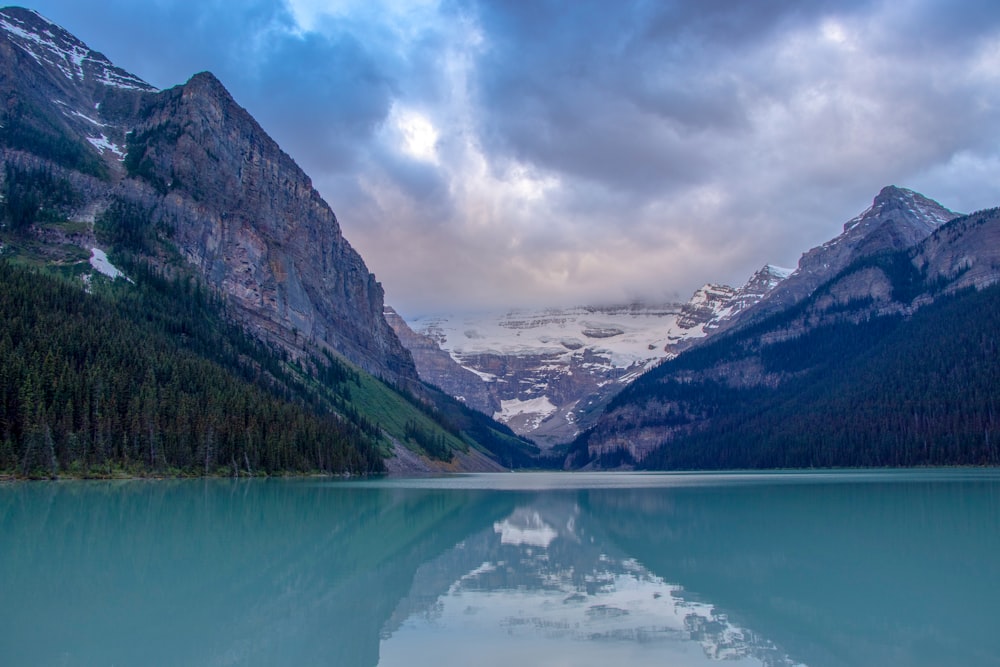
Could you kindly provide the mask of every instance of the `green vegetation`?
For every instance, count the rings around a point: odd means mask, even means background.
[[[80,196],[65,179],[55,177],[50,170],[23,169],[7,164],[5,169],[0,206],[0,222],[7,229],[15,233],[22,232],[32,224],[39,222],[43,223],[64,220],[69,210],[79,203]]]
[[[113,282],[94,275],[88,297],[79,278],[91,273],[86,249],[43,240],[40,231],[66,235],[89,232],[88,225],[64,220],[75,193],[48,172],[19,172],[8,167],[3,211],[14,211],[18,223],[2,230],[5,306],[31,317],[11,319],[0,354],[5,370],[0,432],[0,472],[27,476],[139,474],[192,474],[302,472],[376,472],[384,469],[383,459],[393,455],[393,441],[441,461],[452,461],[454,453],[476,448],[511,466],[534,466],[535,446],[435,389],[422,386],[405,389],[376,378],[328,352],[296,360],[251,338],[227,315],[225,302],[189,273],[170,241],[170,227],[137,202],[115,197],[93,226],[101,246],[112,248],[114,260],[136,283]],[[50,356],[60,371],[55,378],[43,374],[42,366]],[[151,256],[169,271],[169,279],[148,263]],[[34,397],[40,386],[58,385],[40,399]]]
[[[136,202],[115,197],[95,222],[95,231],[101,242],[109,245],[119,251],[137,255],[150,255],[159,244],[159,237],[169,235],[169,229],[165,224],[154,225],[151,220],[151,212]]]
[[[0,262],[0,360],[0,471],[25,476],[48,476],[62,474],[105,475],[117,472],[183,474],[306,472],[376,472],[384,470],[372,424],[352,422],[330,409],[328,400],[297,380],[293,364],[249,338],[222,317],[222,307],[195,281],[168,281],[136,264],[129,269],[137,284],[118,287],[95,277],[92,296],[65,281]],[[357,376],[347,367],[327,359],[322,376],[340,380],[327,386],[328,395],[347,388]]]
[[[161,194],[166,194],[169,190],[173,177],[169,181],[159,174],[153,157],[157,149],[161,146],[169,146],[175,144],[183,133],[183,129],[175,123],[168,122],[147,129],[138,133],[130,133],[127,138],[126,155],[124,159],[124,166],[129,176],[141,178],[150,184]]]

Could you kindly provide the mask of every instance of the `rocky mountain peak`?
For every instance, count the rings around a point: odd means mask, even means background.
[[[221,98],[228,101],[232,101],[231,95],[219,79],[212,73],[208,71],[203,71],[193,75],[184,86],[186,92],[190,94],[203,94],[212,97]]]
[[[755,305],[795,271],[793,270],[768,264],[753,274],[749,280],[735,292],[731,298],[725,305],[725,312],[719,314],[726,318],[733,318],[743,311]],[[708,330],[719,327],[719,317],[716,321],[709,323]]]
[[[957,214],[945,208],[938,203],[912,190],[891,185],[883,188],[874,199],[870,207],[844,225],[844,235],[858,228],[870,228],[875,224],[882,224],[888,219],[898,220],[902,223],[929,231],[954,218]],[[838,236],[832,243],[842,239]]]
[[[718,330],[737,317],[741,313],[757,304],[791,274],[793,270],[767,264],[759,270],[740,288],[734,288],[727,285],[708,284],[696,291],[689,302],[683,306],[674,328],[670,329],[668,350],[674,353],[679,353],[693,345],[703,337]]]
[[[891,185],[881,189],[869,208],[845,223],[841,234],[827,242],[804,253],[799,261],[797,269],[755,305],[743,311],[740,317],[731,317],[722,327],[729,328],[778,312],[805,298],[817,288],[858,259],[880,253],[913,247],[927,237],[936,229],[959,215],[936,202],[912,190]]]
[[[683,306],[677,321],[677,327],[681,329],[692,329],[706,324],[717,318],[736,294],[736,289],[728,285],[718,284],[707,284],[695,291],[688,303]]]

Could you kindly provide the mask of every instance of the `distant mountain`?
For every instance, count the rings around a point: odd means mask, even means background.
[[[82,292],[123,274],[130,282],[116,281],[117,299],[127,299],[128,286],[146,279],[187,287],[136,302],[136,308],[183,307],[169,302],[207,294],[221,299],[219,316],[248,333],[283,364],[294,363],[306,383],[321,383],[325,368],[342,363],[364,372],[365,400],[358,393],[324,397],[312,409],[336,414],[361,428],[382,432],[382,455],[410,447],[420,453],[418,467],[458,457],[454,466],[497,466],[480,451],[497,444],[503,451],[525,445],[500,424],[495,432],[454,401],[422,385],[411,357],[383,316],[383,289],[342,234],[337,218],[306,175],[209,72],[196,74],[185,84],[161,91],[113,64],[72,35],[31,10],[11,7],[0,10],[0,157],[0,258],[20,267],[33,267],[68,280]],[[264,378],[261,385],[291,401],[312,401],[283,381],[272,387]],[[481,437],[472,438],[461,424],[473,425]]]
[[[480,411],[485,412],[545,448],[568,442],[590,425],[610,399],[628,383],[663,360],[672,358],[697,340],[715,331],[720,324],[758,302],[790,272],[767,265],[738,290],[724,285],[708,285],[697,291],[688,303],[649,305],[639,303],[606,307],[591,306],[457,316],[416,317],[409,325],[394,315],[389,321],[413,356],[420,376]]]
[[[995,354],[1000,311],[1000,212],[996,209],[960,217],[912,191],[886,187],[866,212],[846,224],[842,236],[805,254],[796,271],[740,317],[729,320],[719,333],[647,374],[615,397],[595,425],[572,444],[571,465],[707,468],[998,463],[1000,365]]]
[[[668,332],[668,351],[678,354],[731,322],[737,321],[743,312],[755,305],[768,295],[794,271],[772,265],[766,265],[758,271],[741,287],[735,289],[727,285],[708,284],[696,291],[690,301],[684,305],[675,324]]]
[[[385,311],[385,318],[402,342],[412,355],[421,378],[446,392],[471,408],[487,415],[493,415],[500,410],[500,403],[481,376],[475,372],[464,368],[439,346],[436,340],[430,336],[414,332],[393,308],[386,306]]]
[[[465,372],[462,386],[432,377],[435,370],[429,358],[404,335],[404,344],[409,344],[422,376],[457,395],[470,395],[473,382],[466,374],[473,373],[487,393],[494,417],[545,447],[572,440],[586,416],[623,385],[669,353],[665,350],[667,330],[681,309],[678,305],[646,306],[637,304],[618,308],[587,307],[417,318],[409,323],[424,341],[435,341]]]

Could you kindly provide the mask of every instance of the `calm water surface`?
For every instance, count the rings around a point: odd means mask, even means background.
[[[776,665],[1000,665],[1000,471],[934,471],[741,474],[507,474],[365,481],[292,480],[20,483],[0,485],[0,665],[330,665],[341,666],[548,665]]]

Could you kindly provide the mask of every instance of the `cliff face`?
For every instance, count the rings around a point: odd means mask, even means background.
[[[132,130],[124,163],[130,181],[123,189],[126,197],[136,199],[152,212],[153,219],[167,223],[184,257],[200,269],[205,278],[229,296],[245,323],[261,337],[292,348],[304,343],[333,348],[368,371],[394,378],[415,378],[413,362],[383,317],[383,289],[343,236],[334,213],[312,186],[310,179],[233,99],[213,75],[202,72],[186,84],[146,98]]]
[[[162,92],[116,66],[65,31],[30,10],[10,8],[0,11],[0,88],[6,103],[0,111],[0,145],[6,173],[23,181],[43,172],[57,186],[60,217],[85,223],[128,212],[163,238],[157,253],[143,247],[144,259],[170,272],[170,252],[181,255],[205,282],[227,298],[234,316],[259,338],[288,350],[294,357],[306,351],[334,350],[366,370],[404,384],[418,382],[413,361],[383,317],[383,289],[342,234],[336,216],[313,187],[310,180],[210,73],[198,74],[185,84]],[[75,242],[86,248],[101,243],[93,229],[78,233]]]
[[[421,378],[474,409],[487,415],[492,415],[501,409],[500,402],[490,390],[488,386],[480,376],[458,364],[448,353],[444,351],[432,337],[414,332],[404,320],[390,307],[385,308],[385,318],[403,344],[412,355],[418,372]]]

